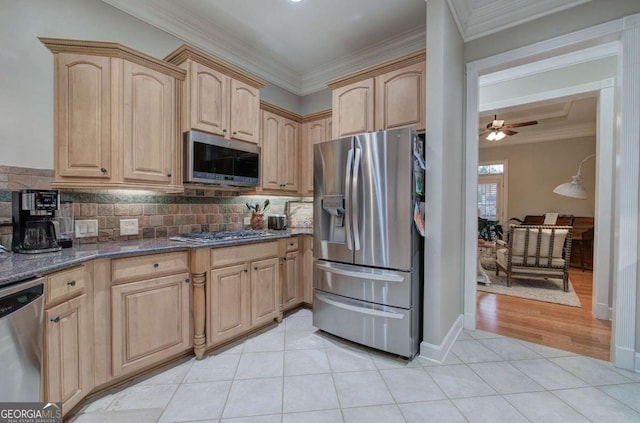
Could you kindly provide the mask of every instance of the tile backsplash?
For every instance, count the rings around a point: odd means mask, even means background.
[[[251,215],[244,204],[262,204],[267,197],[272,205],[266,214],[279,214],[284,213],[287,201],[301,201],[300,197],[293,197],[246,195],[233,191],[187,190],[184,194],[176,195],[152,194],[140,194],[125,191],[83,192],[61,192],[61,200],[73,200],[75,220],[98,219],[98,237],[75,239],[80,243],[105,242],[147,238],[164,238],[187,232],[216,231],[244,228],[244,218]],[[50,189],[54,171],[6,166],[0,166],[0,222],[4,219],[11,218],[11,191],[30,188],[37,189]],[[119,223],[120,219],[138,218],[139,235],[120,236]],[[10,232],[11,227],[5,224],[0,227],[0,234]]]

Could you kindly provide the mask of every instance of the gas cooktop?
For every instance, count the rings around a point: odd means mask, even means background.
[[[215,241],[238,239],[245,239],[267,237],[274,235],[270,233],[262,230],[232,230],[228,231],[206,232],[181,234],[177,236],[168,238],[171,240],[182,241],[201,242],[203,243]]]

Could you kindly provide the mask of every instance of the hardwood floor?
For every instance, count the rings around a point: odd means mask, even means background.
[[[569,268],[570,279],[583,307],[579,308],[477,291],[477,306],[476,325],[477,329],[499,334],[604,360],[610,361],[611,322],[596,319],[591,312],[592,296],[592,272],[587,270],[583,271],[577,268]]]

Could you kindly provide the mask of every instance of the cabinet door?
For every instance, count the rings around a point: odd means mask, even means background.
[[[189,294],[190,287],[188,273],[118,285],[111,287],[112,303],[112,353],[113,373],[116,377],[162,361],[189,349],[191,345]]]
[[[301,192],[307,193],[313,191],[313,145],[326,139],[326,135],[325,118],[317,121],[308,122],[303,125],[302,153],[301,178]]]
[[[279,141],[281,124],[282,118],[270,112],[262,111],[262,126],[261,159],[261,174],[262,172],[261,183],[263,189],[281,189],[279,163]]]
[[[325,136],[324,141],[334,140],[333,133],[333,127],[332,122],[333,122],[331,117],[329,117],[325,119]]]
[[[303,247],[302,252],[301,273],[300,278],[301,282],[300,284],[302,292],[301,296],[304,303],[311,304],[313,303],[313,238],[310,236],[305,236],[301,238]]]
[[[239,81],[231,79],[231,111],[230,132],[229,137],[237,139],[257,143],[260,141],[260,101],[259,90]]]
[[[375,130],[384,130],[410,126],[418,130],[424,130],[425,126],[425,62],[421,62],[382,75],[375,78],[376,106]]]
[[[230,78],[219,72],[196,62],[190,62],[189,77],[190,120],[190,127],[222,136],[224,136],[229,127],[229,114]]]
[[[366,80],[335,89],[332,94],[333,112],[332,120],[333,126],[333,138],[338,138],[351,135],[373,131],[374,129],[374,80],[371,78]]]
[[[206,292],[207,302],[207,347],[223,341],[237,336],[250,329],[249,298],[250,300],[248,263],[211,270]]]
[[[284,118],[282,120],[280,141],[278,147],[278,164],[280,168],[281,175],[280,180],[282,185],[282,189],[290,191],[298,191],[298,163],[299,124],[297,122]]]
[[[124,61],[123,70],[123,137],[124,179],[130,181],[152,182],[170,184],[173,165],[173,147],[178,140],[174,131],[176,123],[175,100],[175,81],[172,77],[131,62]]]
[[[282,293],[283,297],[282,300],[283,308],[285,309],[293,307],[297,305],[301,302],[300,282],[299,273],[300,263],[298,250],[286,254],[284,261],[284,276]]]
[[[56,177],[76,177],[109,178],[111,174],[110,147],[110,59],[106,57],[62,53],[56,56],[56,100],[55,143],[54,150],[56,166]]]
[[[251,262],[251,326],[258,326],[270,322],[277,316],[279,307],[278,289],[279,273],[279,262],[278,258],[273,258]]]
[[[48,310],[45,313],[45,377],[44,381],[45,391],[45,402],[63,402],[63,410],[69,410],[77,404],[93,387],[92,361],[93,357],[91,346],[93,342],[90,317],[87,302],[87,295],[83,294]]]

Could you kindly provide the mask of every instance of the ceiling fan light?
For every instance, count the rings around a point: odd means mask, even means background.
[[[506,136],[504,132],[500,131],[496,134],[495,140],[497,141],[502,140]]]
[[[489,133],[489,134],[486,138],[486,140],[491,141],[495,141],[497,135],[495,131],[493,131]]]

